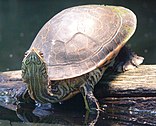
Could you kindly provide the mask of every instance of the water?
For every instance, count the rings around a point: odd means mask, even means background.
[[[156,113],[155,108],[151,108],[151,104],[150,106],[146,101],[147,99],[150,100],[156,100],[155,98],[149,98],[143,99],[138,97],[134,101],[133,98],[127,98],[124,100],[129,100],[128,104],[125,102],[119,102],[114,100],[114,104],[109,104],[109,102],[108,101],[106,106],[103,102],[100,108],[104,110],[99,113],[90,114],[86,112],[85,113],[84,103],[79,101],[83,101],[81,94],[74,97],[74,98],[64,102],[61,104],[52,104],[54,105],[49,104],[39,105],[39,104],[35,107],[31,105],[20,104],[18,105],[6,103],[1,100],[2,97],[0,97],[0,105],[3,105],[5,108],[1,107],[0,108],[0,125],[10,125],[8,124],[15,125],[46,125],[61,125],[59,126],[66,125],[86,125],[95,126],[93,125],[100,126],[105,125],[107,126],[118,125],[122,126],[129,125],[141,126],[146,125],[152,125],[152,126],[156,125]],[[9,98],[12,102],[14,99],[10,97]],[[105,98],[107,99],[101,101],[106,101],[110,99]],[[156,102],[152,102],[150,103],[155,104]],[[5,109],[6,107],[9,109]],[[140,105],[142,106],[137,106]]]
[[[148,0],[133,0],[129,1],[121,0],[115,1],[117,0],[77,0],[73,1],[69,0],[70,1],[52,0],[54,1],[46,0],[33,0],[29,1],[21,0],[20,1],[14,0],[1,0],[0,3],[0,58],[0,71],[13,70],[20,69],[22,60],[24,53],[30,46],[34,38],[40,29],[50,18],[63,9],[73,6],[77,5],[88,4],[92,3],[93,4],[118,5],[124,6],[131,9],[137,16],[138,20],[138,24],[137,29],[135,33],[131,39],[128,44],[134,51],[141,55],[145,58],[144,64],[156,64],[156,49],[155,51],[156,43],[156,36],[155,38],[156,30],[156,15],[155,0],[146,1]],[[63,112],[63,109],[61,112],[56,110],[55,115],[57,114],[59,116],[53,116],[52,117],[53,113],[51,113],[51,118],[44,117],[43,120],[53,120],[52,118],[55,117],[55,121],[61,120],[62,122],[60,125],[74,120],[76,122],[72,122],[71,125],[73,124],[82,125],[84,122],[84,113],[80,113],[74,110],[73,108],[73,112],[69,111]],[[15,122],[21,122],[15,111],[7,110],[9,109],[0,108],[0,115],[4,115],[0,117],[0,124],[18,124]],[[125,122],[119,121],[121,120],[116,121],[108,119],[104,116],[100,116],[97,124],[114,125],[124,124]],[[75,104],[76,109],[79,108]]]
[[[3,71],[16,69],[20,69],[22,60],[24,53],[30,46],[34,38],[40,29],[43,25],[45,23],[54,15],[63,9],[69,7],[76,5],[88,4],[90,3],[99,4],[116,5],[120,5],[132,9],[137,16],[138,20],[138,26],[136,31],[134,35],[131,39],[128,44],[131,45],[132,49],[141,55],[145,57],[144,63],[148,64],[152,64],[156,63],[156,49],[155,51],[156,44],[155,39],[156,28],[155,30],[156,24],[156,10],[154,0],[149,1],[145,0],[129,1],[120,0],[116,2],[115,0],[88,0],[70,1],[66,2],[57,0],[58,1],[50,1],[46,0],[43,2],[42,0],[22,1],[11,0],[9,1],[0,1],[0,52],[1,56],[0,63],[0,71]]]

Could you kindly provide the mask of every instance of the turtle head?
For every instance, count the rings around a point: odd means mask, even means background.
[[[33,78],[37,77],[39,78],[44,77],[47,79],[47,75],[46,70],[47,72],[46,68],[46,64],[43,59],[43,54],[36,49],[34,48],[32,48],[32,49],[26,52],[25,55],[25,56],[22,62],[22,77],[23,81],[29,84],[32,80]],[[41,79],[45,80],[43,78]]]
[[[29,50],[31,51],[26,52],[25,56],[22,62],[22,68],[21,66],[22,72],[22,78],[23,80],[27,85],[28,92],[31,98],[40,102],[45,102],[45,96],[42,94],[46,94],[43,92],[47,92],[47,88],[48,80],[47,70],[46,63],[45,63],[43,58],[43,54],[38,51],[38,50],[33,48],[33,49]]]
[[[43,54],[38,51],[39,50],[33,48],[33,49],[29,50],[31,51],[26,52],[25,56],[22,62],[22,68],[21,66],[22,72],[22,77],[23,81],[27,84],[27,88],[29,96],[34,100],[39,102],[42,103],[53,102],[51,103],[58,102],[59,100],[59,95],[57,94],[54,96],[53,92],[51,90],[51,85],[50,87],[51,82],[48,77],[47,70],[46,62],[44,62],[43,55]],[[26,91],[25,89],[24,92]]]

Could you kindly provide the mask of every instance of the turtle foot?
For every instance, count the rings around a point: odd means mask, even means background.
[[[85,118],[84,125],[93,126],[97,123],[98,119],[100,114],[98,110],[97,113],[95,113],[93,114],[87,111],[86,110]]]
[[[124,63],[122,70],[123,68],[123,71],[125,71],[136,68],[137,67],[143,62],[144,58],[140,56],[138,56],[135,54],[131,56],[131,59],[126,62],[125,61],[125,65]]]
[[[96,112],[100,110],[100,109],[98,101],[93,94],[94,93],[89,93],[86,95],[86,99],[88,103],[88,108],[86,108],[89,112],[94,113],[98,113]]]
[[[28,93],[27,87],[25,86],[24,86],[20,88],[16,95],[17,103],[18,104],[20,105],[25,104],[34,104],[35,106],[35,101],[32,99],[31,98]]]
[[[139,56],[126,47],[123,47],[119,53],[115,60],[115,62],[113,66],[114,71],[121,72],[133,69],[137,67],[141,64],[142,64],[142,63],[144,59],[143,57]]]
[[[100,109],[98,101],[95,97],[93,93],[93,85],[91,83],[87,82],[87,83],[81,86],[80,89],[81,92],[84,99],[85,105],[86,110],[90,113],[95,114],[93,113],[97,114],[97,111],[98,113]]]

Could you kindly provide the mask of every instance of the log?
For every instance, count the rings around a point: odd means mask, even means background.
[[[10,71],[4,72],[0,72],[0,105],[4,107],[15,111],[16,109],[16,104],[15,106],[16,98],[17,97],[15,97],[17,93],[23,85],[24,87],[25,85],[26,84],[22,82],[21,75],[21,70],[17,70],[15,71]]]
[[[125,124],[135,124],[156,125],[156,65],[140,65],[138,68],[124,72],[125,73],[116,73],[109,69],[106,71],[98,85],[96,85],[94,94],[99,100],[102,109],[104,109],[104,117],[122,121]],[[0,75],[0,105],[13,110],[16,110],[16,106],[13,104],[17,101],[16,100],[15,96],[20,89],[21,86],[25,86],[25,83],[22,82],[21,75],[21,70],[16,71],[1,72]]]
[[[96,87],[95,95],[102,97],[114,96],[118,97],[129,96],[156,96],[156,65],[140,65],[138,68],[121,73],[117,73],[112,71],[108,69],[97,86]],[[22,82],[21,75],[21,70],[15,70],[17,71],[0,72],[0,88],[13,88],[18,89],[22,86],[26,84]]]
[[[141,124],[148,125],[156,126],[156,65],[142,65],[135,69],[121,73],[115,73],[109,72],[109,71],[105,73],[102,79],[99,83],[96,88],[97,88],[95,92],[96,96],[99,97],[101,106],[102,104],[108,117],[119,120],[123,122],[127,125]]]
[[[108,69],[97,86],[97,92],[95,92],[96,95],[102,97],[113,97],[111,96],[120,97],[124,97],[126,96],[131,97],[152,96],[156,96],[156,65],[142,65],[137,68],[121,73],[115,73]],[[106,93],[103,93],[104,92]]]
[[[100,82],[96,86],[95,91],[95,95],[100,98],[107,97],[126,97],[124,96],[131,97],[139,97],[144,96],[142,97],[149,96],[156,96],[156,65],[142,65],[137,68],[123,73],[115,73],[108,69],[104,75],[103,76]],[[26,84],[22,82],[21,75],[21,70],[15,70],[17,71],[0,72],[0,96],[1,96],[6,93],[7,94],[9,94],[13,96],[15,95],[14,93],[18,91],[20,88],[20,87],[25,85]],[[12,92],[12,94],[9,93]]]

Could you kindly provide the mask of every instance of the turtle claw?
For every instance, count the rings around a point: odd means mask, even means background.
[[[100,109],[98,101],[93,94],[94,93],[89,93],[88,95],[87,93],[86,99],[88,103],[88,107],[90,108],[86,108],[89,112],[94,113],[98,113],[96,112],[100,110]]]
[[[135,53],[132,57],[131,55],[132,58],[126,62],[123,66],[123,71],[125,71],[133,69],[137,67],[143,62],[144,58],[140,56],[137,56]]]
[[[133,69],[137,67],[141,64],[142,64],[142,63],[144,59],[143,57],[139,56],[126,47],[123,47],[119,53],[115,60],[115,62],[113,66],[113,70],[117,72],[122,72]]]
[[[93,85],[92,84],[87,82],[87,83],[81,86],[80,89],[81,92],[84,99],[86,111],[87,110],[89,113],[96,114],[98,113],[100,109],[98,101],[95,97],[93,93]]]
[[[131,58],[133,59],[129,59],[129,60],[125,62],[121,62],[114,66],[116,67],[112,68],[115,70],[113,71],[122,72],[127,71],[138,67],[143,61],[145,59],[142,57],[138,56],[135,54],[136,55]]]

